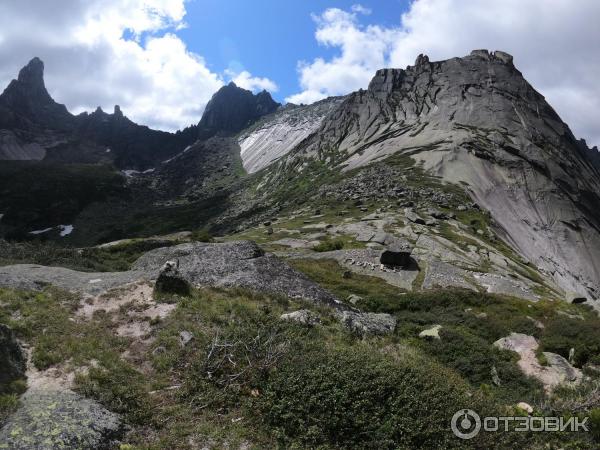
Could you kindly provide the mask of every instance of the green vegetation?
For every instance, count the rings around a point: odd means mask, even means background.
[[[542,396],[541,385],[536,381],[523,376],[516,364],[516,357],[514,353],[498,350],[490,344],[514,332],[532,335],[540,341],[540,351],[552,351],[568,357],[570,348],[575,348],[575,366],[582,367],[587,361],[596,361],[600,351],[600,321],[588,307],[547,301],[532,302],[510,297],[457,289],[433,291],[422,291],[402,292],[377,278],[353,274],[351,278],[343,278],[344,269],[332,260],[301,259],[288,261],[296,268],[341,298],[346,298],[351,294],[359,295],[363,299],[356,305],[366,311],[393,314],[398,320],[396,335],[398,342],[408,342],[434,358],[442,364],[455,370],[475,387],[483,389],[485,394],[503,402],[533,401]],[[435,324],[442,325],[440,340],[430,341],[417,338],[418,334]],[[559,310],[582,316],[583,320],[571,319],[559,314]],[[493,385],[492,367],[502,382],[499,386]],[[546,326],[543,330],[534,325],[535,319]]]
[[[191,240],[197,242],[214,242],[214,240],[212,236],[208,230],[206,229],[198,229],[193,231],[190,237]]]
[[[327,239],[314,246],[312,250],[319,252],[324,252],[338,250],[344,248],[344,241],[340,239]]]
[[[74,270],[94,272],[122,271],[129,270],[130,266],[144,253],[156,248],[176,245],[178,241],[160,240],[137,240],[133,239],[112,246],[106,247],[77,248],[61,246],[52,242],[39,242],[35,241],[16,243],[0,240],[0,266],[6,265],[27,263],[70,268]]]
[[[52,288],[36,294],[0,289],[0,321],[12,327],[20,338],[33,346],[33,364],[42,369],[57,365],[67,369],[87,367],[75,377],[75,389],[121,414],[132,428],[125,437],[123,449],[188,449],[193,439],[220,447],[235,447],[249,443],[252,448],[504,448],[511,445],[521,449],[554,444],[556,436],[517,433],[485,434],[467,443],[454,438],[447,423],[456,411],[467,406],[487,415],[511,412],[518,401],[534,402],[543,395],[538,384],[520,374],[513,354],[495,349],[490,343],[512,331],[532,332],[543,342],[546,331],[536,329],[527,315],[549,325],[558,306],[550,302],[529,303],[521,300],[466,291],[403,293],[378,279],[357,275],[344,279],[343,269],[331,260],[295,260],[293,265],[342,297],[353,293],[364,298],[359,305],[366,310],[393,313],[399,320],[394,336],[360,338],[348,332],[333,318],[331,310],[277,296],[263,295],[242,290],[202,289],[183,297],[162,294],[159,301],[177,304],[172,314],[159,320],[146,318],[150,334],[142,339],[117,336],[118,326],[131,322],[131,311],[144,312],[130,304],[109,312],[101,310],[86,318],[74,315],[80,300]],[[282,313],[308,307],[321,316],[321,326],[307,327],[278,319]],[[560,444],[580,448],[594,448],[588,436],[560,436]],[[426,341],[415,336],[433,323],[441,324],[440,340]],[[17,395],[12,393],[0,397],[0,409],[4,414],[16,407]],[[592,312],[578,306],[564,305],[569,314],[577,311],[592,323]],[[193,337],[184,345],[179,334],[184,331]],[[502,382],[498,387],[492,381],[492,368]],[[589,397],[586,393],[570,394],[572,398]]]

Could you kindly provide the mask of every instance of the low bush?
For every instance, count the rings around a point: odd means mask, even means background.
[[[344,248],[344,241],[340,239],[327,239],[314,246],[313,249],[318,252],[324,252],[338,250]]]
[[[545,351],[557,353],[566,358],[569,358],[569,353],[571,348],[575,349],[574,358],[574,365],[581,367],[588,362],[596,363],[600,363],[600,328],[597,320],[586,318],[583,320],[570,318],[562,316],[557,316],[547,322],[541,338],[541,348]]]
[[[296,445],[303,448],[453,448],[461,445],[448,428],[449,420],[456,411],[468,404],[476,405],[476,398],[468,399],[466,386],[458,377],[434,364],[418,358],[397,360],[362,347],[343,349],[316,349],[289,355],[272,374],[265,386],[264,393],[255,402],[265,426],[275,430],[282,446]]]

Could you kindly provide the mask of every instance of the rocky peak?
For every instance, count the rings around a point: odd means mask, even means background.
[[[272,99],[271,95],[266,90],[254,95],[251,91],[238,87],[233,81],[227,85],[222,87],[213,96],[207,105],[205,111],[199,124],[200,132],[200,138],[205,139],[218,133],[231,134],[239,131],[262,116],[275,111],[280,105]]]
[[[41,93],[49,96],[46,90],[43,77],[44,71],[44,64],[38,57],[34,57],[27,65],[20,70],[18,77],[18,81],[23,87],[35,92]]]
[[[0,104],[10,111],[12,117],[16,116],[23,120],[30,121],[45,126],[50,126],[61,129],[70,126],[73,118],[68,112],[65,106],[55,102],[46,89],[44,81],[44,63],[36,57],[20,70],[17,80],[12,80],[0,97]]]

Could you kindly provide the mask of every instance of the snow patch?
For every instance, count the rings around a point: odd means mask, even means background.
[[[35,235],[37,235],[43,234],[50,231],[54,229],[54,227],[51,227],[43,229],[39,230],[35,230],[28,233],[30,234]]]
[[[59,225],[60,231],[60,236],[63,237],[70,235],[74,229],[74,226],[72,225]]]

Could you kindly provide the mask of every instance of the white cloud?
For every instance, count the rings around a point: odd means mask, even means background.
[[[597,75],[600,71],[600,52],[597,47],[600,40],[600,28],[596,23],[600,13],[600,3],[596,0],[549,0],[544,2],[536,0],[470,1],[458,0],[416,0],[411,3],[409,11],[401,16],[396,27],[363,26],[356,10],[349,12],[337,9],[329,9],[315,19],[317,25],[316,38],[320,44],[338,48],[340,54],[328,60],[317,58],[310,63],[300,62],[298,68],[302,92],[288,97],[287,101],[308,103],[330,95],[341,95],[367,86],[376,69],[384,67],[403,67],[413,63],[418,53],[426,53],[432,61],[467,55],[473,49],[505,50],[515,56],[515,64],[533,86],[542,93],[561,116],[572,128],[576,136],[586,138],[590,144],[600,144],[600,127],[596,118],[600,107],[600,86],[597,81]]]
[[[46,64],[46,84],[52,96],[75,113],[94,109],[98,105],[110,112],[114,104],[119,104],[126,115],[136,122],[160,129],[173,130],[198,122],[205,106],[212,95],[223,83],[223,76],[210,70],[203,58],[189,51],[183,41],[173,33],[185,26],[185,0],[58,0],[50,2],[45,0],[0,1],[0,61],[0,84],[3,88],[33,56],[39,56]],[[246,79],[255,80],[249,73]]]
[[[244,70],[237,74],[230,70],[226,70],[225,74],[229,76],[231,80],[239,87],[255,92],[266,90],[272,93],[277,92],[279,88],[275,82],[267,78],[253,77],[250,72]]]
[[[328,96],[345,94],[349,92],[366,86],[376,70],[386,65],[386,56],[390,54],[392,44],[397,38],[398,31],[393,29],[387,29],[377,26],[362,27],[358,21],[357,12],[347,12],[336,8],[326,9],[322,15],[312,17],[317,25],[316,38],[319,44],[329,47],[339,47],[342,53],[329,61],[317,57],[312,63],[299,62],[300,84],[303,89],[301,93],[287,97],[286,101],[294,103],[310,103]]]
[[[373,11],[369,8],[362,6],[364,5],[359,4],[355,4],[353,5],[352,5],[351,9],[353,12],[362,14],[366,15],[370,15],[372,12]]]

